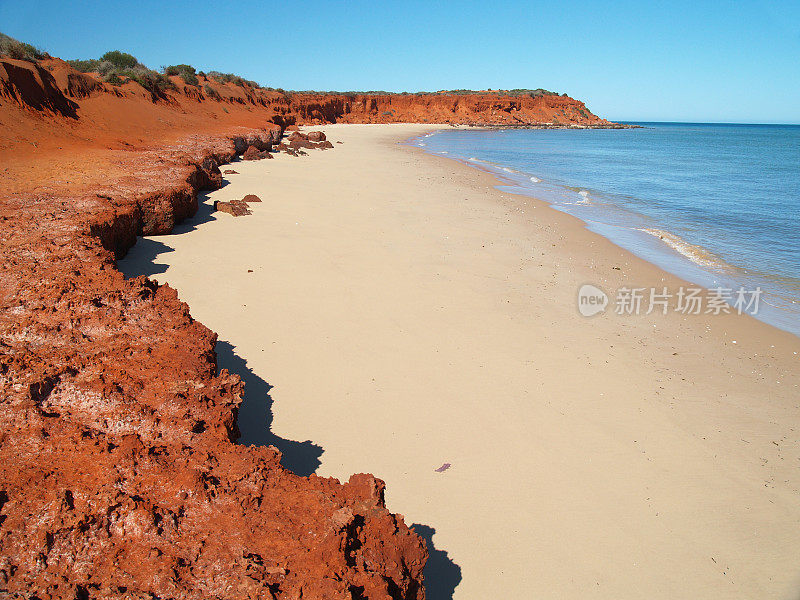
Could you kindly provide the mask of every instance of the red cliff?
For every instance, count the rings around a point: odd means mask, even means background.
[[[290,94],[204,79],[194,87],[173,76],[175,89],[155,92],[132,81],[114,86],[54,58],[35,63],[0,58],[0,144],[3,162],[0,195],[0,386],[0,594],[44,598],[365,598],[424,600],[422,572],[428,553],[421,539],[383,505],[383,483],[370,475],[355,475],[346,483],[314,476],[300,477],[282,467],[277,449],[235,445],[242,384],[238,376],[216,368],[215,334],[194,320],[173,289],[142,278],[125,280],[114,265],[140,235],[164,233],[197,210],[197,192],[221,185],[219,166],[252,146],[262,151],[279,139],[282,127],[297,123],[366,122],[422,122],[514,125],[550,123],[586,126],[608,125],[575,100],[557,95],[449,94]]]

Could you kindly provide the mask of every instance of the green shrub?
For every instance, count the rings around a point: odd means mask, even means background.
[[[163,68],[166,76],[180,76],[186,84],[194,86],[199,86],[199,80],[197,76],[195,68],[189,65],[183,64],[178,65],[174,65]]]
[[[112,85],[122,85],[131,79],[155,95],[162,95],[166,90],[175,89],[175,85],[165,76],[148,68],[130,54],[116,50],[107,52],[99,59],[77,60],[68,61],[71,66],[81,72],[97,72],[102,76],[103,80]]]
[[[218,92],[213,88],[209,85],[207,83],[203,88],[205,93],[208,97],[216,99],[220,99],[220,96]]]
[[[47,58],[51,58],[49,54],[30,44],[19,41],[4,34],[0,33],[0,56],[7,56],[13,59],[24,60],[32,62]]]
[[[76,59],[66,61],[75,69],[80,72],[86,73],[91,72],[99,72],[99,67],[100,61],[96,59],[88,59],[86,60]]]
[[[176,87],[168,78],[163,75],[151,70],[146,70],[143,72],[131,71],[125,74],[144,88],[152,93],[159,95],[169,89],[175,90]]]
[[[106,61],[110,63],[120,70],[132,69],[138,66],[142,66],[136,58],[130,54],[117,50],[107,52],[99,58],[102,61]]]
[[[121,85],[127,81],[122,79],[115,73],[111,73],[109,76],[105,77],[105,81],[110,84],[117,86]]]
[[[218,82],[223,84],[228,83],[232,83],[241,87],[251,87],[259,90],[260,86],[256,81],[247,80],[237,75],[230,73],[223,73],[216,71],[208,71],[208,77],[213,79]]]
[[[479,91],[468,89],[454,89],[452,90],[442,90],[434,92],[391,92],[379,90],[359,91],[346,91],[342,92],[332,91],[327,92],[314,90],[305,90],[301,93],[316,94],[339,94],[343,95],[349,99],[355,98],[356,95],[376,95],[399,96],[413,95],[417,97],[444,95],[471,95],[483,93],[487,93],[510,97],[527,96],[536,97],[548,95],[558,95],[557,93],[542,89],[521,89],[486,91]]]

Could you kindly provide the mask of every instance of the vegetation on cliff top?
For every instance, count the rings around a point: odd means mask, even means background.
[[[208,97],[219,99],[221,95],[208,83],[212,81],[222,85],[230,83],[243,88],[262,89],[269,91],[276,91],[288,96],[292,93],[300,93],[334,95],[342,95],[351,99],[359,95],[416,96],[494,94],[500,96],[521,97],[568,96],[540,88],[534,89],[521,88],[508,90],[478,90],[464,89],[442,90],[434,92],[391,92],[379,90],[359,91],[326,91],[310,90],[287,92],[281,88],[263,87],[258,83],[235,74],[216,71],[202,72],[187,64],[181,64],[162,67],[160,73],[149,68],[141,63],[131,54],[117,50],[107,52],[98,59],[72,60],[66,61],[74,68],[83,73],[94,72],[99,73],[104,81],[113,85],[120,85],[132,80],[153,93],[159,95],[170,89],[177,89],[169,77],[180,76],[187,85],[202,87]],[[21,42],[0,32],[0,55],[33,62],[51,57],[47,53],[29,44]]]
[[[246,87],[248,86],[257,89],[262,88],[256,81],[248,80],[232,73],[223,73],[216,71],[209,71],[207,77],[216,81],[221,84],[232,83],[241,87]]]
[[[189,65],[183,64],[164,67],[163,71],[166,76],[180,76],[186,84],[194,86],[199,86],[199,80],[195,68]]]
[[[99,59],[73,60],[67,61],[72,67],[81,72],[98,72],[106,82],[115,85],[120,85],[132,80],[154,94],[162,94],[169,89],[175,89],[175,85],[165,76],[147,67],[138,61],[133,55],[117,50],[105,52]]]
[[[202,78],[206,81],[212,80],[220,84],[232,83],[241,87],[249,87],[255,89],[262,89],[258,83],[231,73],[224,73],[216,71],[199,72],[192,66],[187,64],[169,65],[161,68],[161,73],[148,68],[130,54],[116,50],[105,53],[100,59],[72,60],[68,61],[71,66],[80,72],[98,72],[107,82],[118,85],[132,79],[150,91],[174,89],[175,85],[168,78],[172,76],[180,76],[187,85],[200,87]],[[208,95],[220,97],[206,82],[204,89],[213,91]],[[262,88],[270,91],[274,88]]]
[[[333,95],[341,95],[351,98],[362,95],[409,96],[407,95],[422,96],[451,95],[471,95],[492,94],[500,96],[507,96],[514,97],[529,96],[534,98],[545,96],[560,96],[567,97],[566,93],[561,94],[540,88],[536,89],[532,89],[520,88],[521,89],[503,90],[478,90],[464,89],[442,90],[434,92],[427,92],[423,91],[415,92],[392,92],[380,90],[358,91],[327,91],[309,90],[297,91],[294,93],[299,93]]]
[[[5,34],[0,33],[0,56],[6,56],[13,59],[24,60],[32,62],[51,57],[46,52],[30,44],[19,41]]]

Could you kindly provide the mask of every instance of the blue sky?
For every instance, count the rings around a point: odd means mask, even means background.
[[[233,72],[270,86],[289,89],[410,91],[464,88],[544,88],[581,98],[594,113],[615,120],[654,120],[800,123],[800,2],[714,2],[674,0],[670,2],[534,2],[506,1],[416,2],[255,1],[219,2],[81,2],[0,0],[0,31],[65,58],[93,58],[112,48],[129,51],[153,69],[166,64],[189,63],[200,69]]]

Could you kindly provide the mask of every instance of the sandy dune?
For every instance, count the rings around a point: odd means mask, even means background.
[[[427,575],[431,600],[494,598],[794,598],[800,593],[800,387],[800,340],[743,316],[579,316],[576,307],[577,289],[588,282],[612,291],[621,285],[678,287],[681,282],[584,229],[579,222],[536,201],[495,191],[491,176],[396,143],[426,128],[418,125],[325,126],[335,150],[235,165],[227,186],[209,195],[199,215],[172,235],[140,240],[120,266],[128,275],[146,274],[176,287],[196,318],[220,334],[220,362],[246,379],[247,392],[240,425],[246,442],[278,444],[288,466],[299,472],[346,478],[353,472],[371,472],[387,481],[387,503],[436,545]],[[210,211],[210,203],[251,193],[262,197],[250,216],[237,218]]]

